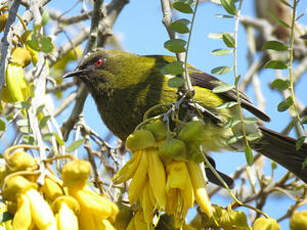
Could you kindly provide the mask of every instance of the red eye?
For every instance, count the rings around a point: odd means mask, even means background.
[[[99,67],[103,64],[103,60],[102,59],[98,59],[95,64],[98,68]]]

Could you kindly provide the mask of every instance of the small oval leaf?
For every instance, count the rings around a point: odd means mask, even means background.
[[[71,153],[72,152],[78,148],[83,144],[85,140],[84,139],[80,139],[78,140],[77,140],[71,143],[66,149],[66,151]]]
[[[226,92],[234,88],[234,86],[229,84],[225,84],[227,83],[220,85],[212,89],[212,92],[215,93],[221,93]]]
[[[271,84],[273,88],[275,88],[279,90],[284,90],[289,88],[290,87],[290,83],[289,81],[278,78],[279,79],[275,79],[272,83],[273,84]]]
[[[211,50],[211,55],[217,56],[221,56],[230,54],[234,51],[231,49],[216,49],[212,51]]]
[[[291,96],[288,97],[288,98],[280,103],[279,103],[278,107],[278,111],[281,112],[285,111],[293,104],[293,100]]]
[[[223,40],[226,46],[230,48],[234,48],[235,46],[235,41],[233,37],[230,33],[224,33],[223,36]]]
[[[225,74],[231,71],[232,69],[232,67],[226,66],[218,66],[220,67],[216,67],[211,70],[212,75],[213,74],[220,75]]]
[[[236,14],[236,8],[233,0],[220,0],[221,3],[223,7],[229,14],[234,15]]]
[[[288,67],[284,62],[276,60],[271,60],[267,62],[264,66],[264,68],[279,69],[287,69]]]
[[[184,86],[184,79],[181,77],[175,77],[168,80],[168,86],[174,88],[178,88]]]
[[[254,161],[252,150],[248,144],[246,147],[245,145],[245,154],[246,160],[248,164],[248,165],[252,165]]]
[[[187,25],[191,22],[190,21],[186,19],[180,19],[175,21],[170,24],[170,28],[174,31],[182,34],[190,32],[189,31],[189,29]]]
[[[215,108],[218,109],[230,108],[237,105],[238,103],[234,101],[229,101],[231,102],[227,102],[220,105]]]
[[[286,51],[288,50],[288,46],[278,41],[268,41],[263,45],[262,49],[265,50],[269,49],[279,51]]]
[[[303,125],[304,124],[307,124],[307,116],[305,116],[302,120]]]
[[[174,62],[167,64],[162,67],[160,71],[162,74],[166,74],[175,75],[182,74],[184,70],[183,65],[183,63],[179,61],[175,61],[177,62]]]
[[[190,4],[186,3],[188,2],[178,0],[174,2],[173,1],[172,6],[173,8],[183,13],[193,13],[193,9],[191,8]]]
[[[172,39],[170,40],[169,40],[164,43],[164,47],[170,51],[176,53],[185,52],[185,49],[186,41],[185,41],[181,39]]]

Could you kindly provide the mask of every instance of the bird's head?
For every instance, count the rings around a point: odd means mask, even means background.
[[[114,50],[102,49],[97,49],[93,51],[88,53],[74,71],[68,72],[62,78],[77,77],[83,81],[93,94],[94,90],[95,91],[103,92],[111,88],[112,89],[119,88],[120,83],[123,79],[120,73],[121,69],[119,68],[123,67],[125,61],[124,52]]]

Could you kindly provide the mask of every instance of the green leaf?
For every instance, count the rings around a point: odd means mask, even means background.
[[[221,56],[230,54],[234,51],[231,49],[216,49],[212,51],[211,50],[211,55],[217,56]]]
[[[190,32],[189,31],[189,29],[187,25],[191,22],[190,21],[186,19],[180,19],[175,21],[170,24],[170,28],[174,31],[182,34]]]
[[[249,125],[254,124],[258,122],[257,118],[253,117],[246,117],[245,119],[244,117],[244,121],[243,119],[244,124]]]
[[[65,143],[59,135],[55,133],[52,133],[52,134],[55,138],[57,142],[60,146],[63,146]]]
[[[238,103],[234,101],[229,101],[231,102],[227,102],[220,105],[215,108],[218,109],[230,108],[237,105]]]
[[[248,164],[249,165],[251,166],[253,164],[254,160],[252,150],[249,145],[246,145],[245,148],[245,154],[246,160]]]
[[[290,86],[290,82],[287,80],[285,80],[278,78],[274,80],[271,85],[272,85],[272,87],[282,91],[283,90],[288,89]]]
[[[27,134],[31,133],[31,130],[29,126],[21,126],[23,127],[19,127],[19,131],[22,133]]]
[[[165,65],[161,68],[160,72],[163,74],[168,74],[175,75],[182,74],[184,70],[183,65],[183,63],[179,61],[175,61],[177,62],[173,62]]]
[[[229,14],[234,15],[236,14],[236,8],[233,0],[220,0],[221,3],[223,7]]]
[[[184,79],[181,77],[175,77],[168,80],[168,86],[174,88],[178,88],[184,86]]]
[[[293,104],[293,100],[291,96],[288,97],[288,98],[280,103],[279,103],[278,107],[278,111],[281,112],[285,111]]]
[[[234,18],[234,16],[221,14],[214,14],[213,16],[217,17],[218,18],[232,18],[230,19]]]
[[[77,140],[70,144],[66,149],[66,151],[70,153],[77,149],[78,148],[83,144],[85,140],[84,139],[80,139],[78,140]]]
[[[304,160],[303,165],[302,163],[302,167],[304,170],[307,166],[307,156]]]
[[[38,116],[43,110],[45,106],[44,104],[42,105],[41,105],[37,108],[36,112],[36,116]]]
[[[304,124],[307,124],[307,116],[305,116],[302,120],[303,125]]]
[[[230,119],[224,126],[224,128],[231,128],[235,126],[241,122],[240,120],[236,120]]]
[[[39,126],[40,128],[44,128],[46,126],[47,122],[51,117],[50,115],[46,115],[48,116],[44,116],[39,122]]]
[[[42,15],[42,23],[41,21],[43,27],[44,26],[45,26],[49,20],[50,18],[50,16],[48,10],[44,10],[43,14]]]
[[[215,4],[221,5],[221,1],[219,0],[211,0],[209,1]]]
[[[35,140],[33,136],[29,135],[24,135],[22,138],[22,139],[25,144],[34,145],[35,144]]]
[[[170,40],[169,40],[164,43],[164,47],[170,51],[176,53],[185,52],[185,49],[186,41],[185,41],[181,39],[172,39]]]
[[[36,51],[39,51],[39,44],[37,40],[34,35],[33,33],[32,36],[31,40],[28,40],[26,43],[30,48]]]
[[[235,135],[233,136],[227,140],[227,144],[233,144],[237,142],[243,138],[243,135]]]
[[[172,3],[172,7],[177,10],[183,13],[193,13],[193,10],[190,5],[187,1],[183,1],[177,0],[176,1]]]
[[[299,137],[296,141],[296,151],[300,150],[300,149],[302,146],[306,138],[306,136],[303,136]]]
[[[223,40],[226,46],[230,48],[234,48],[235,46],[235,41],[231,34],[227,33],[224,33],[223,36]]]
[[[21,107],[27,110],[31,107],[31,105],[28,101],[24,101],[22,102],[21,103]]]
[[[268,12],[273,19],[279,24],[284,27],[289,28],[291,27],[287,24],[287,23],[282,20],[272,12],[270,11],[268,11]]]
[[[229,84],[224,83],[220,85],[215,87],[215,88],[212,89],[212,92],[215,93],[221,93],[229,91],[234,88],[234,86]]]
[[[275,41],[271,40],[273,41],[268,41],[263,45],[262,50],[266,50],[269,49],[279,51],[286,51],[288,50],[288,46],[278,41]]]
[[[17,126],[21,127],[24,126],[28,127],[29,125],[28,119],[20,119],[16,122]]]
[[[264,68],[279,69],[287,69],[288,67],[284,62],[276,60],[271,60],[267,62],[264,66]]]
[[[4,131],[6,129],[6,125],[4,121],[0,118],[0,131]]]
[[[223,34],[225,33],[209,33],[208,36],[208,38],[215,39],[222,39],[223,38]]]
[[[53,42],[52,44],[51,38],[44,35],[41,35],[40,39],[40,43],[41,47],[40,46],[40,51],[47,53],[51,53],[53,51],[54,47]]]
[[[262,137],[262,135],[258,132],[252,132],[254,133],[249,133],[246,138],[247,138],[248,141],[254,141]]]
[[[271,161],[271,166],[273,170],[277,168],[277,165],[275,161]]]
[[[213,74],[220,75],[225,74],[231,71],[232,69],[232,67],[228,66],[218,66],[220,67],[216,67],[211,70],[212,75]]]
[[[51,141],[51,138],[54,136],[53,133],[44,133],[43,136],[43,140],[46,141]]]

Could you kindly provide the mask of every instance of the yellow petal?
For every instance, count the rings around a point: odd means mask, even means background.
[[[202,210],[208,217],[212,217],[212,210],[211,203],[209,197],[207,193],[205,180],[202,173],[200,166],[193,161],[188,161],[187,164],[190,176],[195,194],[195,198],[197,202]]]
[[[142,157],[138,167],[135,173],[129,186],[128,193],[128,198],[131,204],[137,201],[145,183],[148,178],[147,176],[148,164],[148,160],[145,152],[142,152]]]
[[[17,204],[18,208],[17,211],[14,216],[12,229],[15,230],[27,230],[30,228],[32,220],[30,209],[30,202],[27,196],[26,196],[22,194],[17,199]]]
[[[76,199],[79,202],[81,211],[83,209],[84,209],[88,215],[93,215],[98,216],[105,219],[109,218],[112,214],[113,210],[109,200],[108,199],[97,194],[84,187],[84,188],[80,189],[76,189],[70,188],[68,190],[70,195]]]
[[[78,224],[78,220],[73,210],[71,210],[69,206],[64,202],[62,202],[58,213],[57,216],[57,224],[58,230],[77,230],[79,229]]]
[[[79,230],[92,230],[90,229],[96,230],[96,226],[94,216],[90,215],[89,214],[86,210],[81,208],[80,212],[78,216],[80,218],[78,218],[80,226]]]
[[[30,189],[24,193],[29,198],[32,216],[33,219],[38,228],[44,230],[57,230],[55,218],[49,205],[37,191],[33,189]]]
[[[186,182],[187,178],[186,167],[185,162],[181,161],[173,161],[167,165],[167,181],[166,188],[167,192],[169,189],[175,188],[183,190],[185,187]]]
[[[187,212],[188,209],[193,207],[194,205],[195,198],[194,194],[194,190],[192,184],[187,168],[186,166],[185,172],[187,176],[186,175],[185,187],[182,191],[181,189],[181,194],[183,198],[184,202],[184,213],[188,213]]]
[[[154,195],[158,203],[158,208],[162,210],[165,210],[166,206],[166,175],[164,166],[160,159],[157,151],[155,150],[151,150],[146,153],[149,162],[148,169],[149,182]]]
[[[139,151],[134,152],[130,160],[114,175],[113,180],[114,184],[119,184],[124,182],[131,178],[134,174],[138,166],[142,156],[142,150],[137,150]]]
[[[146,223],[151,224],[153,219],[154,208],[154,204],[151,201],[149,195],[150,186],[148,182],[147,181],[146,185],[145,185],[141,195],[141,204],[143,211],[144,215],[144,219]]]

